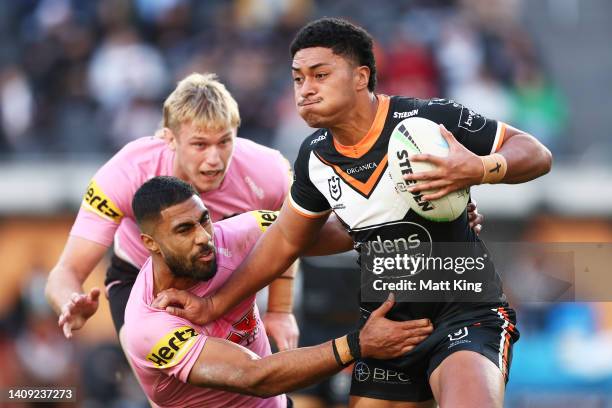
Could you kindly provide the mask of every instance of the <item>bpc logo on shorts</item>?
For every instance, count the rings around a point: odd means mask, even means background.
[[[370,369],[368,365],[363,362],[359,362],[355,364],[354,371],[354,376],[356,380],[360,382],[364,382],[368,380],[370,376]]]
[[[411,379],[404,373],[389,369],[385,369],[377,367],[375,367],[373,373],[373,378],[372,376],[374,382],[381,382],[391,384],[404,384],[411,383]]]

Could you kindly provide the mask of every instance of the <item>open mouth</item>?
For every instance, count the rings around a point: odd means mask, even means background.
[[[219,177],[224,172],[221,170],[216,170],[212,171],[204,171],[199,173],[205,178],[210,179],[215,179]]]
[[[208,249],[203,251],[198,255],[197,259],[204,262],[209,262],[213,259],[214,255],[214,250],[210,249]]]

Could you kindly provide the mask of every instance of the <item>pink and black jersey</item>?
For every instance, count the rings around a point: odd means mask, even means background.
[[[244,300],[225,316],[204,326],[197,325],[150,306],[154,298],[153,267],[150,257],[144,264],[135,282],[126,307],[124,328],[126,339],[125,350],[148,398],[159,406],[184,408],[193,407],[226,407],[283,408],[287,406],[286,397],[282,395],[265,399],[190,385],[187,380],[192,369],[209,337],[225,339],[245,347],[261,358],[271,354],[269,342],[253,295]],[[196,285],[188,290],[200,297],[213,295],[227,280],[250,251],[256,241],[277,216],[276,212],[262,211],[252,211],[214,224],[214,241],[216,249],[218,270],[211,280]]]
[[[132,198],[136,191],[144,182],[156,176],[172,176],[175,154],[164,140],[150,137],[139,139],[128,144],[98,170],[89,184],[80,209],[70,234],[108,246],[114,242],[114,251],[118,257],[139,269],[149,255],[140,240],[140,234],[131,209]],[[218,189],[200,195],[210,212],[212,220],[216,221],[248,211],[258,209],[279,210],[289,190],[290,165],[278,151],[260,145],[246,139],[236,138],[232,159],[223,181]]]

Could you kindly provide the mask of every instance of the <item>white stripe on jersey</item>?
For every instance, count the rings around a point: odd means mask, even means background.
[[[298,212],[302,213],[307,216],[316,217],[320,217],[330,212],[331,212],[331,208],[320,212],[314,212],[306,209],[301,206],[295,202],[291,195],[292,194],[289,194],[289,198],[291,206],[293,206]]]
[[[496,152],[496,147],[501,136],[503,130],[506,126],[503,122],[499,121],[497,123],[497,127],[495,137],[492,145],[491,152],[488,154],[492,154]]]

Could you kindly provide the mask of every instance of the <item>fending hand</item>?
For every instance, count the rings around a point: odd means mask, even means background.
[[[68,339],[72,338],[73,330],[78,330],[83,327],[86,322],[97,310],[99,303],[100,290],[97,288],[93,288],[88,294],[73,292],[69,301],[64,304],[61,309],[61,313],[58,319],[58,326],[62,329],[64,336]]]
[[[199,325],[203,325],[217,319],[219,316],[215,315],[214,305],[212,297],[199,297],[185,290],[180,290],[172,288],[164,290],[157,294],[151,305],[152,307],[164,310],[171,314],[185,319]]]
[[[279,312],[274,312],[268,311],[263,317],[263,322],[267,333],[275,342],[279,351],[282,351],[297,348],[299,336],[299,329],[295,317],[293,313]]]

